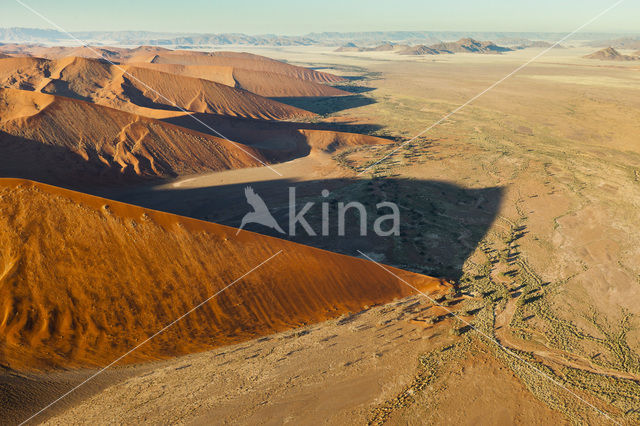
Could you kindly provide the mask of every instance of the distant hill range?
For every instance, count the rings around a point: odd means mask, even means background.
[[[640,60],[640,56],[637,56],[640,52],[636,52],[635,56],[622,54],[612,47],[609,47],[598,51],[592,54],[585,56],[585,58],[590,59],[602,60],[625,61],[635,61]]]
[[[633,37],[624,37],[612,39],[594,41],[588,44],[594,47],[611,47],[617,49],[640,50],[640,36]]]
[[[531,48],[547,48],[552,47],[561,49],[566,47],[559,44],[540,40],[532,40],[517,38],[513,38],[503,39],[500,46],[491,41],[480,41],[470,38],[464,38],[453,42],[440,42],[430,45],[421,44],[411,45],[386,41],[379,45],[371,47],[367,46],[359,46],[353,42],[349,42],[336,49],[335,52],[383,52],[394,51],[402,55],[437,55],[442,54],[465,53],[497,54],[510,51]]]
[[[336,52],[346,52],[389,51],[394,51],[402,55],[432,55],[462,53],[470,53],[497,54],[514,50],[508,47],[499,46],[492,42],[488,41],[479,41],[469,38],[463,38],[454,42],[439,42],[429,46],[422,44],[411,46],[404,44],[398,44],[387,42],[375,47],[359,47],[353,43],[349,43],[337,49]]]
[[[485,32],[451,31],[387,31],[365,32],[324,32],[295,36],[271,34],[253,35],[238,33],[181,33],[138,31],[84,31],[71,33],[72,37],[60,31],[49,29],[25,28],[0,28],[0,42],[9,43],[34,43],[55,44],[75,42],[74,38],[94,44],[177,46],[183,48],[193,46],[232,45],[275,46],[314,45],[341,46],[352,43],[363,46],[372,46],[387,42],[398,44],[427,45],[458,40],[464,38],[472,38],[478,40],[494,40],[497,44],[508,45],[504,40],[522,39],[554,42],[567,35],[563,33],[527,32]],[[619,33],[581,33],[574,36],[574,40],[602,41],[607,40],[629,38],[629,34]]]

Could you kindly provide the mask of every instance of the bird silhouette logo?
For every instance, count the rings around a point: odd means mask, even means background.
[[[286,232],[282,229],[271,214],[266,204],[258,194],[254,192],[253,187],[247,186],[244,191],[248,204],[252,206],[253,211],[246,214],[243,218],[240,226],[236,234],[237,235],[247,224],[256,223],[274,229],[283,234]]]

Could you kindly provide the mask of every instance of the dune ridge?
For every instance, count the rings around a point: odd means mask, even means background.
[[[39,183],[17,179],[0,179],[0,205],[2,209],[0,232],[0,364],[13,369],[24,370],[101,366],[110,362],[170,322],[282,249],[281,254],[142,347],[123,361],[128,363],[160,359],[217,347],[320,321],[413,294],[414,290],[371,262],[244,231],[236,236],[236,229],[115,202]],[[436,295],[444,294],[450,287],[440,280],[396,269],[389,269],[421,290]]]

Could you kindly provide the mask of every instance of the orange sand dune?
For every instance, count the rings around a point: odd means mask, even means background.
[[[87,100],[103,105],[141,114],[146,114],[153,109],[173,110],[176,106],[190,111],[239,117],[262,119],[287,119],[299,117],[309,117],[315,114],[258,96],[252,93],[207,80],[182,76],[178,78],[174,75],[168,73],[126,65],[122,66],[114,66],[105,61],[75,57],[66,57],[55,61],[36,58],[21,57],[0,60],[0,86],[30,90]]]
[[[377,266],[365,260],[332,253],[286,241],[244,231],[239,234],[232,228],[132,206],[25,180],[0,178],[0,364],[16,369],[42,369],[106,365],[279,251],[280,255],[238,282],[125,359],[129,363],[176,356],[245,340],[324,320],[412,294],[414,290]],[[439,294],[448,290],[448,286],[437,279],[389,268],[422,291]]]
[[[272,59],[265,57],[248,53],[230,52],[201,52],[179,51],[167,51],[158,53],[148,62],[157,63],[164,63],[188,65],[222,65],[254,71],[276,73],[302,80],[324,83],[345,81],[344,78],[334,75],[288,64]]]
[[[82,101],[35,92],[4,88],[0,92],[0,175],[37,178],[52,182],[72,182],[80,178],[109,182],[121,176],[138,176],[163,177],[259,165],[257,158],[263,158],[256,150],[221,139],[162,122]]]
[[[237,83],[234,77],[234,68],[230,66],[187,65],[175,64],[159,64],[147,62],[137,62],[128,64],[139,68],[145,68],[177,75],[204,79],[212,81],[232,87],[238,87]]]
[[[207,65],[189,65],[158,63],[142,63],[131,64],[137,67],[153,69],[173,74],[206,79],[233,87],[240,88],[265,97],[325,97],[350,95],[350,93],[330,86],[312,81],[303,80],[274,72],[263,72],[229,66]]]
[[[118,63],[130,62],[128,63],[146,62],[188,65],[229,66],[248,70],[281,74],[298,79],[322,83],[346,81],[341,77],[330,74],[292,65],[262,56],[247,53],[225,52],[205,52],[178,50],[171,50],[159,47],[143,46],[132,49],[112,47],[49,47],[34,45],[6,44],[8,45],[0,45],[0,53],[26,55],[52,59],[56,59],[69,56],[78,56],[90,58],[102,58]]]

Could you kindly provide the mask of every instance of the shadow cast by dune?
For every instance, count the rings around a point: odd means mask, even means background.
[[[239,228],[245,214],[252,211],[245,197],[245,187],[250,185],[265,202],[273,216],[287,235],[261,225],[250,225],[245,229],[357,257],[361,251],[375,257],[381,261],[414,271],[437,277],[457,280],[461,277],[463,264],[485,235],[495,219],[503,196],[503,187],[475,189],[463,188],[446,182],[386,178],[370,180],[340,179],[294,182],[286,179],[190,189],[143,189],[114,196],[120,201]],[[391,211],[375,207],[384,200],[396,203],[400,209],[400,236],[380,236],[375,233],[372,225],[377,218]],[[304,216],[316,235],[309,235],[298,223],[295,235],[289,235],[290,199],[290,188],[295,188],[296,215],[307,202],[315,203]],[[338,226],[338,203],[346,203],[356,200],[365,206],[367,215],[367,235],[360,235],[360,216],[355,209],[348,211],[345,217],[345,233],[340,237]],[[328,235],[322,235],[323,202],[328,208]],[[331,192],[326,198],[321,195],[323,188]]]
[[[333,87],[352,93],[357,94],[370,92],[374,90],[375,90],[375,88],[366,86],[346,85],[333,85]]]
[[[377,102],[372,98],[358,94],[364,92],[354,92],[354,95],[335,97],[305,98],[298,97],[294,98],[271,98],[277,101],[321,115],[325,115],[369,105]]]
[[[233,118],[203,113],[199,113],[188,116],[183,116],[168,118],[161,121],[217,137],[223,136],[235,142],[241,143],[261,150],[269,161],[278,162],[287,161],[308,155],[311,150],[307,136],[300,132],[306,130],[351,133],[362,135],[369,135],[380,130],[383,126],[372,124],[331,123],[304,123],[262,120],[241,118]]]
[[[346,122],[335,123],[331,122],[320,122],[314,123],[296,122],[274,121],[254,119],[229,117],[203,113],[195,113],[188,116],[173,117],[160,120],[164,122],[219,137],[219,132],[229,139],[250,145],[265,138],[270,133],[277,134],[302,130],[317,130],[334,131],[370,135],[384,128],[384,126],[376,124],[354,124]]]

